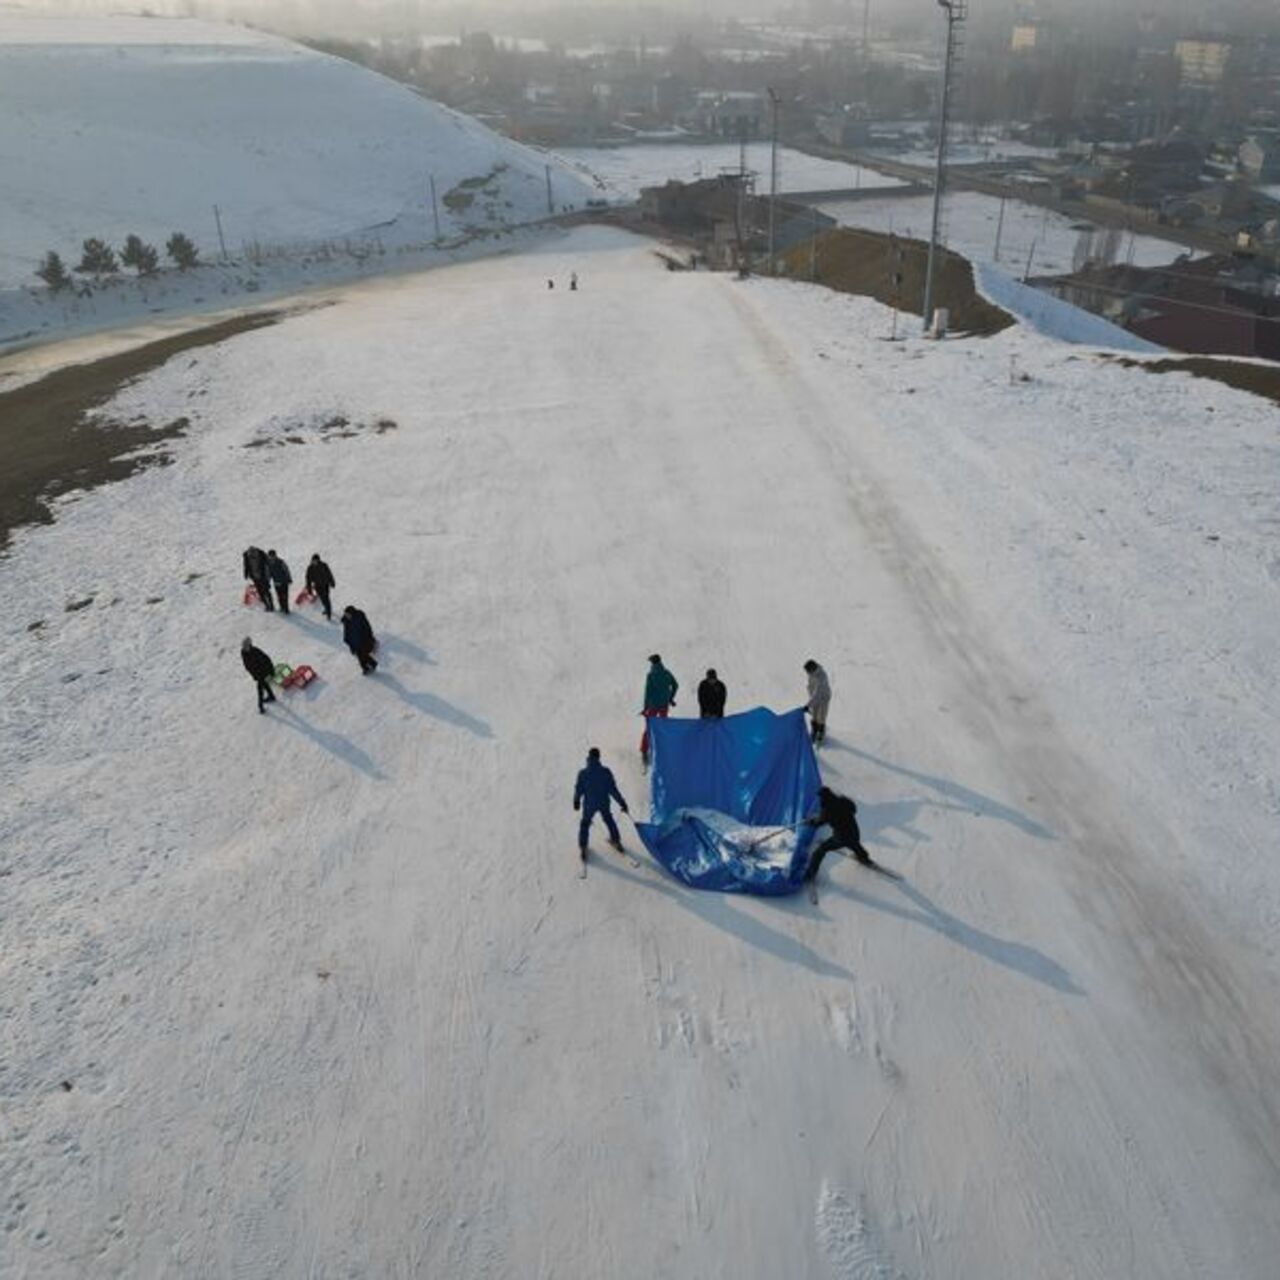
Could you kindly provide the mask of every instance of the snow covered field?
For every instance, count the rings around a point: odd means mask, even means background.
[[[975,263],[993,264],[1010,277],[1022,279],[1030,262],[1031,276],[1072,270],[1073,255],[1085,224],[1047,209],[1010,199],[1006,201],[997,257],[996,236],[1000,218],[1000,199],[979,193],[958,191],[946,194],[943,236],[948,246]],[[932,196],[923,196],[822,203],[819,208],[843,224],[896,233],[924,240],[929,240]],[[1186,250],[1180,245],[1151,236],[1123,232],[1117,260],[1130,261],[1143,267],[1171,262]]]
[[[407,250],[421,255],[437,236],[428,183],[435,177],[440,238],[451,243],[547,217],[547,157],[501,137],[481,125],[355,65],[246,29],[182,19],[59,19],[0,13],[0,342],[35,330],[80,328],[150,311],[305,285],[310,280],[349,279],[402,262]],[[163,251],[169,234],[181,230],[196,242],[206,263],[221,259],[218,218],[231,267],[208,267],[199,280],[171,271],[153,282],[94,285],[92,298],[50,297],[33,273],[48,249],[58,251],[69,269],[77,264],[83,239],[95,235],[118,247],[133,232]],[[556,210],[582,205],[591,189],[552,159],[552,204]]]
[[[689,181],[739,169],[741,156],[738,143],[698,145],[674,144],[641,145],[611,148],[561,148],[552,153],[578,170],[585,181],[593,181],[599,193],[627,202],[636,199],[643,187],[662,184],[669,179]],[[779,147],[779,191],[784,192],[890,187],[904,185],[898,180],[860,166],[819,158],[785,147]],[[746,167],[757,174],[757,191],[768,192],[770,180],[770,144],[758,142],[746,145]]]
[[[5,657],[0,674],[0,1027],[0,1272],[36,1277],[167,1275],[792,1278],[1272,1280],[1280,1250],[1280,1079],[1275,637],[1280,622],[1275,407],[1210,383],[1122,368],[1016,328],[987,341],[884,343],[882,307],[802,285],[663,270],[644,241],[583,229],[530,253],[354,287],[338,304],[179,358],[124,392],[110,412],[193,422],[171,465],[64,503],[57,525],[24,531],[0,567]],[[836,688],[823,776],[856,797],[871,852],[908,876],[900,887],[828,861],[820,904],[701,895],[603,851],[577,880],[571,783],[588,745],[599,744],[636,812],[647,808],[635,750],[645,655],[657,649],[680,679],[683,714],[703,667],[717,665],[734,708],[799,702],[806,656],[822,659]],[[367,680],[315,612],[269,617],[240,606],[239,553],[249,541],[279,548],[298,574],[318,550],[382,637],[382,670]],[[236,650],[248,632],[276,659],[314,664],[322,679],[260,718]],[[544,287],[576,268],[580,292]]]

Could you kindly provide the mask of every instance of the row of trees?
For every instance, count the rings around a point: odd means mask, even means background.
[[[153,274],[159,267],[159,256],[156,248],[131,233],[120,252],[118,263],[116,252],[103,239],[89,238],[82,243],[82,257],[73,271],[99,279],[103,276],[118,274],[121,262],[141,276]],[[51,250],[45,256],[35,274],[54,292],[72,285],[72,278],[59,254]],[[198,264],[198,252],[193,242],[182,232],[174,232],[166,243],[166,252],[179,269],[184,271]]]

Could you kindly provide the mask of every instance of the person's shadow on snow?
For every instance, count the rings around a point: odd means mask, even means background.
[[[895,774],[909,778],[943,797],[943,801],[933,799],[916,803],[927,803],[935,807],[965,812],[999,819],[1038,839],[1051,840],[1056,838],[1053,832],[1034,819],[1010,806],[953,781],[910,769],[838,740],[827,738],[826,747],[851,754]],[[864,812],[860,804],[859,813]]]
[[[291,707],[280,705],[274,718],[279,723],[299,733],[347,764],[374,780],[384,780],[385,776],[366,752],[351,740],[336,732],[319,728],[304,719]]]
[[[840,965],[826,959],[793,936],[778,930],[731,905],[730,900],[734,895],[687,888],[666,880],[640,875],[615,861],[612,855],[592,856],[589,864],[592,874],[599,870],[660,894],[705,922],[732,934],[744,942],[789,963],[799,964],[817,975],[852,981],[854,975]],[[655,865],[652,869],[661,876],[666,875]]]
[[[905,907],[833,878],[823,878],[823,892],[835,892],[850,898],[859,904],[909,922],[920,924],[948,938],[976,954],[1066,994],[1081,995],[1087,994],[1057,962],[1032,946],[999,938],[964,922],[939,907],[918,889],[906,881],[894,881],[891,887],[901,893],[915,908]]]
[[[410,690],[395,676],[380,669],[370,678],[390,689],[405,703],[419,712],[463,729],[481,738],[493,738],[493,732],[487,723],[454,706],[446,700],[429,692]]]

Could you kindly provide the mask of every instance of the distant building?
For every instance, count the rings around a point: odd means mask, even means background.
[[[1176,41],[1173,53],[1179,65],[1181,80],[1185,83],[1193,85],[1213,85],[1222,81],[1231,55],[1231,45],[1223,41],[1190,39]]]
[[[1044,47],[1043,29],[1035,23],[1021,23],[1013,26],[1010,42],[1010,51],[1016,53],[1024,53],[1031,52]]]
[[[1239,147],[1238,157],[1241,168],[1254,182],[1265,183],[1280,182],[1280,138],[1273,136],[1251,136]]]

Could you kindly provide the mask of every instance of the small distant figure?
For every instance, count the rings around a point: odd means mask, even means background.
[[[322,560],[319,554],[315,553],[311,558],[306,571],[305,580],[307,588],[319,599],[327,620],[332,620],[330,592],[336,585],[336,581],[327,563]]]
[[[647,719],[640,745],[642,761],[646,766],[649,758],[649,745],[648,718],[667,718],[669,709],[675,705],[675,695],[678,689],[678,681],[663,665],[660,655],[652,654],[649,658],[650,667],[646,679],[642,715]]]
[[[575,813],[581,808],[582,815],[579,830],[579,850],[581,859],[585,864],[590,827],[597,814],[602,818],[608,832],[610,845],[618,851],[623,849],[618,829],[610,808],[610,800],[616,800],[624,814],[629,812],[628,805],[618,790],[613,772],[601,763],[601,752],[593,746],[588,753],[585,767],[578,774],[574,793],[573,806]]]
[[[555,285],[554,283],[554,279],[548,278],[547,282],[547,286],[548,290],[554,290]]]
[[[274,611],[266,553],[260,548],[251,545],[242,554],[244,578],[252,583],[267,611]]]
[[[269,683],[274,673],[274,664],[269,656],[262,650],[254,646],[251,637],[245,637],[242,642],[241,653],[243,664],[246,670],[256,682],[258,711],[265,714],[265,703],[277,701]]]
[[[851,798],[837,794],[825,785],[818,790],[819,809],[816,814],[806,819],[804,826],[829,826],[833,834],[812,850],[804,878],[805,883],[814,882],[825,855],[837,849],[848,849],[859,863],[870,866],[876,865],[861,843],[859,826],[856,818],[857,806]]]
[[[825,742],[826,721],[832,694],[830,683],[826,672],[818,662],[811,658],[804,663],[804,669],[807,674],[807,686],[808,700],[805,709],[811,718],[811,742],[816,747]]]
[[[719,680],[716,669],[707,669],[706,676],[699,684],[697,694],[701,718],[708,718],[712,719],[723,718],[727,694],[726,686]]]
[[[292,582],[292,577],[287,563],[277,555],[276,550],[272,549],[267,551],[267,566],[271,581],[274,584],[280,611],[285,614],[289,614],[289,588]]]
[[[376,670],[378,665],[372,655],[376,640],[368,619],[362,610],[350,605],[344,609],[342,616],[343,636],[344,642],[360,664],[362,674],[369,674]]]
[[[571,291],[577,291],[578,287],[578,277],[576,271],[571,272],[569,287]]]

